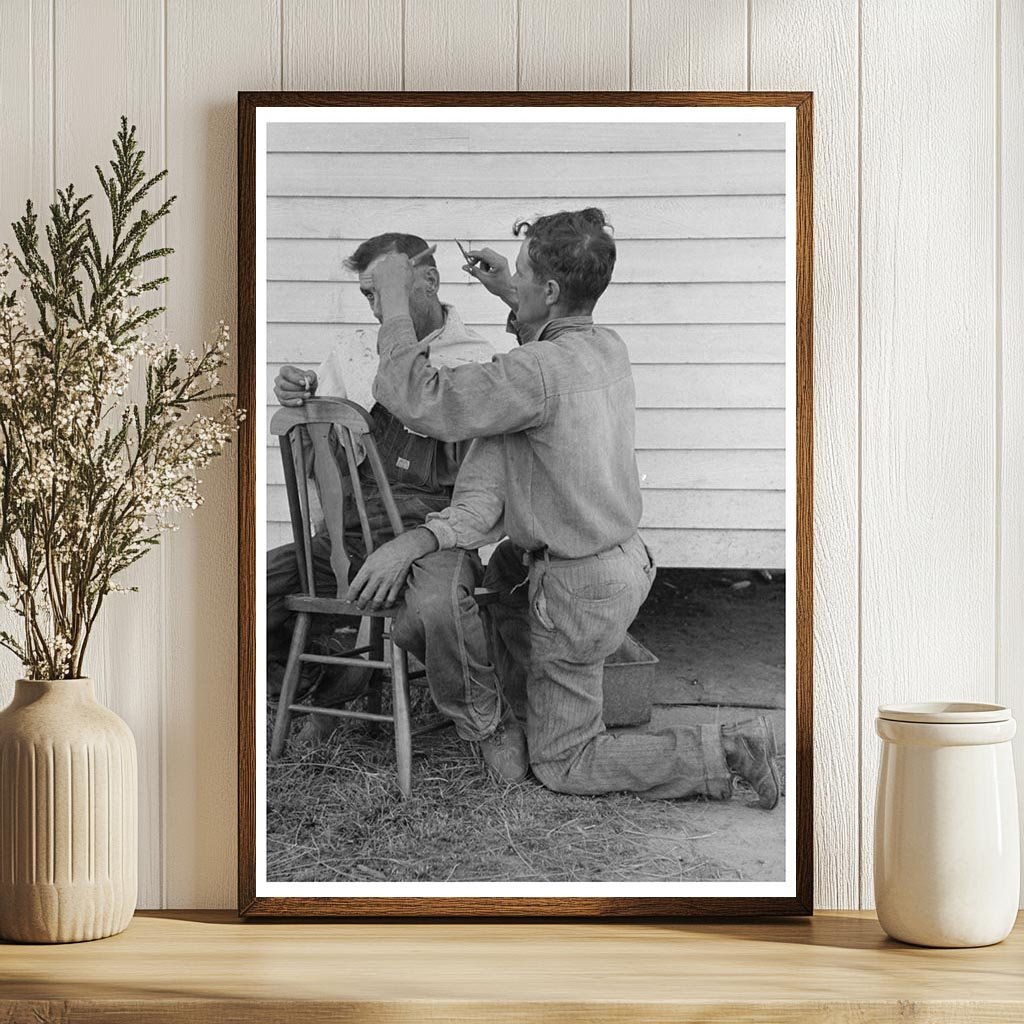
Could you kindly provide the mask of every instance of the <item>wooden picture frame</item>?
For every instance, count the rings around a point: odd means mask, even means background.
[[[782,894],[748,895],[739,890],[711,895],[592,894],[512,895],[410,895],[266,894],[266,879],[261,879],[257,795],[260,706],[266,692],[258,687],[257,580],[257,492],[266,482],[257,478],[257,447],[267,444],[262,415],[249,415],[241,427],[239,454],[238,501],[239,558],[238,885],[239,914],[249,917],[328,916],[347,918],[385,917],[532,918],[629,918],[811,914],[813,905],[812,757],[812,95],[807,92],[621,92],[451,93],[239,92],[238,101],[238,401],[247,410],[260,410],[268,396],[257,391],[258,336],[258,298],[263,296],[257,268],[258,234],[258,126],[276,109],[363,111],[409,108],[411,118],[421,109],[513,109],[525,120],[557,108],[626,110],[634,121],[666,111],[737,110],[787,119],[787,236],[787,424],[787,548],[788,588],[787,627],[795,632],[786,666],[789,691],[787,749],[790,860]]]

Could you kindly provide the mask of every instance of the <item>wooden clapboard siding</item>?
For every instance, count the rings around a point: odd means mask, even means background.
[[[637,414],[637,449],[663,449],[667,443],[666,438],[678,438],[684,446],[710,449],[757,448],[777,449],[785,447],[785,412],[780,409],[640,409]]]
[[[784,394],[782,390],[786,369],[780,364],[745,365],[738,362],[723,362],[719,364],[702,364],[691,362],[682,366],[664,365],[638,365],[633,368],[638,409],[785,409]],[[675,447],[680,444],[678,438],[663,438],[663,446]],[[276,365],[268,375],[271,382],[276,375]]]
[[[641,524],[642,532],[661,528],[714,530],[767,530],[785,531],[785,497],[783,491],[705,490],[696,491],[673,489],[647,489],[644,493],[644,514]],[[268,514],[275,514],[273,521],[287,524],[287,501],[283,483],[268,483]]]
[[[559,124],[520,122],[475,125],[471,131],[464,123],[447,122],[395,124],[323,124],[314,137],[303,124],[269,123],[267,130],[268,153],[448,153],[501,153],[518,152],[543,153],[605,153],[645,151],[714,151],[783,150],[785,129],[780,124],[710,123],[665,124],[592,122],[585,133],[566,133]]]
[[[430,238],[511,237],[513,222],[553,209],[546,197],[524,197],[514,200],[441,198],[429,203],[410,198],[375,198],[353,202],[331,197],[278,197],[267,200],[268,236],[280,238],[327,238],[368,237],[383,230],[405,230]],[[587,196],[587,202],[604,210],[620,238],[735,238],[784,236],[784,197],[772,195],[737,196],[623,197]]]
[[[784,285],[778,282],[750,283],[725,282],[666,285],[610,285],[597,306],[601,319],[621,324],[646,323],[784,323]],[[355,284],[339,285],[329,282],[301,282],[277,281],[267,284],[268,320],[296,323],[337,321],[374,324],[372,312]],[[493,321],[500,317],[501,303],[478,284],[447,282],[443,287],[443,297],[456,307],[469,323]]]
[[[537,196],[578,204],[580,198],[599,191],[618,196],[709,195],[775,195],[784,193],[784,154],[780,152],[648,153],[641,164],[634,153],[597,153],[561,154],[549,160],[536,154],[476,153],[471,160],[464,154],[420,154],[413,165],[406,154],[379,153],[367,154],[274,153],[267,156],[268,196],[377,197],[450,197],[489,198],[498,193],[513,199]]]
[[[638,452],[638,468],[645,487],[671,491],[683,487],[699,490],[715,490],[770,491],[784,470],[785,453],[780,450],[643,450]],[[284,477],[276,438],[270,442],[268,453],[268,484],[284,485]]]
[[[643,538],[651,550],[657,564],[661,566],[670,565],[682,558],[693,564],[699,564],[706,568],[732,568],[738,565],[760,566],[769,569],[782,569],[785,565],[785,533],[767,530],[735,530],[654,528],[648,527],[643,530]]]
[[[619,242],[615,279],[597,306],[599,319],[619,329],[633,358],[637,403],[640,410],[717,410],[717,437],[730,430],[722,421],[736,412],[783,410],[785,403],[784,330],[784,241],[776,203],[784,189],[782,126],[681,125],[659,135],[650,125],[622,126],[569,124],[524,128],[469,125],[414,125],[415,175],[410,175],[406,125],[387,125],[372,133],[361,126],[271,125],[267,166],[270,215],[268,306],[270,378],[282,361],[314,366],[353,329],[374,330],[370,308],[343,262],[362,240],[352,223],[366,223],[368,234],[401,226],[439,244],[437,256],[443,297],[502,351],[513,343],[504,329],[504,307],[466,274],[453,235],[477,247],[488,245],[513,260],[519,245],[507,228],[510,210],[579,205],[593,195],[612,195],[605,206]],[[722,530],[778,529],[785,467],[775,461],[773,476],[748,493],[735,480],[714,496],[687,483],[682,452],[714,446],[714,438],[661,438],[660,466],[679,451],[680,471],[660,474],[672,484],[645,492],[644,529]],[[691,534],[684,549],[673,555],[662,538],[664,564],[705,564]],[[287,512],[281,487],[272,483],[267,497],[270,521],[283,522]],[[719,206],[675,207],[688,224],[665,223],[672,204],[704,203],[721,199]],[[368,204],[389,216],[371,227],[365,216]],[[717,545],[715,551],[765,551],[757,545]],[[748,426],[737,419],[733,434]]]
[[[615,279],[617,283],[654,283],[784,281],[784,238],[706,239],[620,239],[616,243]],[[268,280],[279,281],[351,282],[354,275],[342,265],[361,243],[362,239],[270,239],[267,246]],[[434,258],[443,282],[470,279],[463,270],[464,260],[454,240],[441,240]],[[503,239],[471,239],[459,239],[471,249],[491,248],[513,262],[520,243]]]
[[[714,451],[726,449],[777,450],[785,448],[785,415],[782,409],[637,409],[637,450],[665,450],[666,437],[677,438],[692,449]],[[268,408],[268,416],[278,407],[271,404]],[[668,451],[680,450],[674,447]]]
[[[606,325],[619,332],[629,350],[632,363],[780,363],[784,361],[784,324],[710,324],[628,325],[610,323]],[[270,323],[268,327],[268,362],[276,364],[288,362],[319,364],[333,344],[338,344],[355,330],[366,329],[366,325],[351,323],[314,324],[298,323]],[[504,324],[470,323],[473,330],[484,335],[497,350],[504,350],[514,345],[514,337],[507,332]]]

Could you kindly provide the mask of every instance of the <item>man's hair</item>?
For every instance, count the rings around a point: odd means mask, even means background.
[[[616,248],[612,233],[603,211],[597,208],[587,208],[579,211],[563,211],[528,221],[517,221],[513,228],[514,235],[523,232],[529,243],[527,252],[536,278],[557,281],[568,305],[573,309],[591,309],[609,284],[615,264]]]
[[[427,242],[419,236],[404,233],[388,232],[368,239],[359,245],[355,251],[343,262],[346,268],[360,274],[367,269],[372,262],[385,253],[403,253],[411,258],[418,255],[428,248]],[[419,261],[418,265],[436,267],[436,263],[432,254]]]

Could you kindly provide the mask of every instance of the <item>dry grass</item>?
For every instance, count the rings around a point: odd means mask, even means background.
[[[412,798],[403,802],[397,792],[392,742],[387,728],[372,738],[361,723],[345,721],[331,738],[309,745],[292,744],[283,759],[268,766],[267,878],[272,881],[609,881],[665,881],[736,880],[736,871],[700,855],[701,839],[709,837],[700,802],[646,802],[625,793],[585,798],[553,793],[532,780],[512,785],[495,782],[474,750],[449,728],[415,738]]]

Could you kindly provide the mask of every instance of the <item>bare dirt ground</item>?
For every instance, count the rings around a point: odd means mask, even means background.
[[[658,657],[651,722],[646,727],[654,731],[665,725],[735,721],[763,714],[772,722],[780,754],[785,752],[785,581],[781,575],[768,580],[761,573],[714,570],[661,569],[648,599],[629,632]],[[703,855],[734,871],[745,880],[782,880],[785,876],[785,800],[770,814],[739,798],[725,803],[701,802],[699,814],[709,836],[699,844]]]

